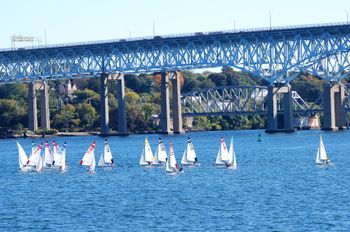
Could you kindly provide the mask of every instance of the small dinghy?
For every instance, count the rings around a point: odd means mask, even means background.
[[[80,162],[80,165],[87,166],[89,167],[89,172],[94,172],[96,164],[95,161],[95,156],[94,152],[96,143],[95,140],[89,147],[85,154]]]
[[[190,138],[188,137],[186,148],[185,148],[181,162],[182,165],[194,165],[198,163],[196,153],[194,147]]]
[[[100,158],[98,164],[99,167],[110,167],[114,165],[114,162],[112,154],[109,143],[108,142],[106,138],[104,144],[104,150],[102,154],[101,152]]]
[[[149,144],[147,137],[146,136],[145,141],[144,148],[141,155],[139,164],[144,166],[145,165],[152,165],[154,157],[153,158],[153,153]]]
[[[153,164],[156,165],[162,165],[166,164],[167,155],[165,147],[163,142],[161,138],[159,138],[158,145],[156,152],[154,156]]]
[[[320,134],[320,142],[316,157],[316,164],[321,165],[326,165],[330,164],[330,159],[329,159],[324,146],[322,137]]]

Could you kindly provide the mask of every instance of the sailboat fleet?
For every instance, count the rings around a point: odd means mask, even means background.
[[[34,171],[39,172],[45,169],[51,169],[55,168],[63,172],[67,170],[66,159],[65,160],[66,152],[66,143],[59,147],[55,141],[53,141],[53,150],[46,140],[43,150],[43,143],[36,146],[34,142],[32,142],[32,146],[30,154],[28,158],[22,146],[17,142],[18,151],[19,157],[19,166],[20,170],[26,172],[30,171]]]
[[[36,145],[33,141],[32,143],[32,147],[28,157],[22,146],[17,142],[19,165],[19,169],[24,172],[39,172],[45,169],[55,169],[64,172],[68,170],[68,167],[66,163],[66,141],[60,147],[54,140],[51,147],[48,141],[43,144]],[[153,154],[151,147],[147,138],[147,136],[144,141],[144,147],[140,158],[139,165],[144,166],[165,166],[166,173],[175,173],[180,172],[184,169],[178,165],[175,154],[172,142],[169,143],[169,155],[161,138],[159,138],[156,152]],[[230,146],[227,147],[223,137],[220,140],[219,147],[214,165],[217,166],[221,166],[232,169],[236,169],[237,165],[236,154],[233,143],[233,139],[231,136]],[[196,152],[192,140],[188,137],[186,146],[183,153],[181,161],[181,166],[195,165],[199,165]],[[96,143],[94,140],[90,145],[81,160],[79,165],[87,166],[89,172],[94,172],[96,167],[95,152]],[[106,138],[104,143],[104,147],[98,162],[98,167],[113,167],[115,164],[109,143]],[[331,163],[326,152],[322,137],[320,135],[320,141],[316,156],[316,165],[327,165]]]

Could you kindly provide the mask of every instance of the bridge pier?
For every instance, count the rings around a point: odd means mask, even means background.
[[[337,130],[342,130],[346,128],[346,120],[344,107],[345,97],[345,90],[343,85],[339,83],[335,84],[327,83],[324,89],[324,122],[321,130],[326,130],[330,131]]]
[[[125,89],[124,74],[118,74],[117,80],[118,96],[118,134],[121,135],[128,135],[127,126],[126,112],[125,101]]]
[[[293,104],[291,87],[289,84],[285,86],[276,87],[272,85],[268,87],[268,92],[267,101],[268,107],[267,124],[268,122],[266,133],[287,132],[294,132],[295,130],[293,127]],[[284,108],[282,129],[280,126],[279,128],[280,123],[278,123],[277,100],[277,94],[283,94],[283,104],[284,102],[283,108]]]
[[[108,79],[108,75],[104,73],[102,73],[100,77],[100,100],[101,98],[100,107],[101,127],[101,135],[108,135],[109,131],[109,114],[108,95],[108,84],[107,86]]]
[[[183,128],[182,118],[181,103],[181,92],[180,79],[181,75],[177,72],[173,72],[175,73],[171,73],[172,89],[173,96],[172,100],[173,114],[173,130],[175,134],[177,134],[184,133]]]
[[[169,86],[170,86],[169,79],[169,74],[165,72],[161,72],[161,112],[160,117],[161,129],[161,133],[165,134],[169,134],[171,133],[170,126],[170,113]]]
[[[41,129],[50,129],[50,123],[49,104],[49,100],[48,85],[46,82],[42,82],[42,84],[40,90],[41,95],[40,96],[40,108],[41,124]]]
[[[30,82],[28,88],[29,86],[28,93],[28,115],[28,126],[29,130],[34,131],[38,129],[37,112],[37,100],[36,95],[35,82]]]

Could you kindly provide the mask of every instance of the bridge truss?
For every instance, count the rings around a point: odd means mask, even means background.
[[[291,27],[282,27],[200,33],[176,36],[158,36],[150,38],[142,38],[126,40],[100,41],[96,42],[60,45],[13,49],[4,49],[0,51],[0,82],[19,82],[31,81],[35,79],[50,79],[95,77],[105,73],[144,73],[229,66],[248,72],[267,80],[271,83],[288,83],[301,72],[309,72],[324,78],[328,81],[338,81],[346,76],[350,68],[350,24],[340,23],[338,24],[306,25]]]
[[[183,116],[193,117],[196,116],[209,116],[232,115],[234,116],[239,115],[267,115],[267,97],[268,91],[266,86],[227,86],[225,87],[221,87],[190,92],[182,95],[182,102]],[[292,91],[293,107],[294,114],[303,115],[303,116],[318,113],[322,111],[322,97],[316,103],[310,104],[303,100],[296,91]],[[279,112],[283,112],[283,94],[277,94]]]

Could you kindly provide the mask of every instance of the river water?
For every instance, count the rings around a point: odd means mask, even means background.
[[[110,137],[109,141],[117,166],[111,170],[96,169],[96,173],[90,174],[86,172],[86,168],[79,166],[79,162],[91,142],[96,139],[96,161],[103,147],[103,137],[78,137],[56,138],[59,143],[67,142],[67,162],[69,166],[68,172],[62,174],[54,171],[45,171],[41,173],[21,173],[18,169],[18,154],[15,142],[19,141],[28,153],[31,146],[31,139],[21,139],[1,140],[0,197],[0,231],[189,231],[350,231],[350,143],[350,131],[334,132],[305,131],[289,134],[265,134],[261,131],[224,131],[220,132],[200,132],[181,135],[161,136],[167,147],[171,140],[179,163],[186,144],[187,136],[191,136],[201,166],[184,167],[184,172],[176,175],[166,174],[164,167],[140,167],[138,163],[144,142],[144,135],[134,135],[127,137]],[[221,135],[225,138],[227,145],[233,135],[238,165],[236,171],[212,166],[215,160]],[[327,152],[333,164],[327,167],[320,167],[314,164],[320,136],[322,134]],[[147,135],[153,151],[157,145],[158,135]],[[257,134],[262,133],[263,141],[257,142]],[[45,141],[37,138],[36,143]]]

